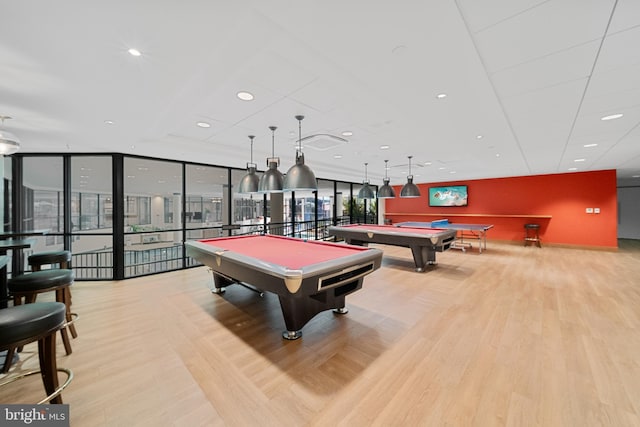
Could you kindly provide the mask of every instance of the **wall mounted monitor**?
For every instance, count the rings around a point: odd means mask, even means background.
[[[461,206],[468,206],[468,190],[466,185],[457,185],[455,186],[451,186],[429,187],[429,206],[436,207]]]

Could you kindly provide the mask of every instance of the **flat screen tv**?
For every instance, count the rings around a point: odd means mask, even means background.
[[[454,206],[467,206],[468,202],[468,194],[466,185],[459,185],[455,186],[429,187],[429,206],[437,207]]]

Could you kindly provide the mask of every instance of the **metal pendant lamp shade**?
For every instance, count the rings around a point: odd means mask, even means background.
[[[369,185],[369,183],[367,177],[367,163],[365,163],[365,180],[363,181],[363,185],[359,191],[358,194],[358,198],[365,199],[371,199],[375,198],[375,194]]]
[[[409,174],[407,177],[407,183],[402,187],[400,195],[401,198],[416,198],[421,196],[419,188],[413,183],[413,177],[411,174],[411,160],[412,156],[408,156],[409,160]]]
[[[259,178],[256,173],[256,164],[253,163],[253,140],[255,136],[251,135],[249,136],[251,143],[251,162],[247,163],[247,173],[240,181],[238,189],[238,193],[254,193],[258,191],[259,182]]]
[[[278,169],[280,159],[274,156],[274,134],[277,127],[273,126],[268,127],[272,132],[272,157],[267,159],[268,170],[262,175],[259,181],[258,190],[259,193],[280,193],[284,191],[284,176]]]
[[[16,153],[20,148],[20,141],[17,136],[12,133],[7,131],[0,128],[0,155],[10,155]],[[4,116],[0,116],[3,125],[5,119],[9,119],[12,117]]]
[[[308,166],[304,164],[304,154],[302,153],[301,140],[301,122],[304,118],[304,116],[299,115],[294,117],[299,121],[299,146],[296,155],[296,164],[291,167],[286,174],[283,185],[284,191],[307,190],[317,190],[317,181],[314,173]]]
[[[388,160],[385,160],[385,177],[383,180],[383,185],[378,189],[377,198],[396,198],[395,190],[389,184],[390,180],[387,176],[387,172],[388,168],[387,169]]]

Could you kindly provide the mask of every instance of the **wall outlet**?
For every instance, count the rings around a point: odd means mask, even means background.
[[[585,212],[588,214],[592,214],[594,210],[592,209],[594,208],[586,208]]]
[[[599,214],[600,212],[600,208],[594,208],[594,212],[595,214]]]

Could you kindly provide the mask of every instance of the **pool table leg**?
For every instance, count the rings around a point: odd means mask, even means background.
[[[215,294],[220,294],[218,295],[224,294],[226,290],[225,287],[235,283],[232,279],[223,276],[219,274],[212,271],[213,277],[214,288],[210,291]]]
[[[316,294],[302,297],[288,297],[279,295],[279,299],[286,328],[282,335],[284,339],[292,340],[299,339],[302,335],[301,330],[306,323],[319,313],[331,309],[336,313],[341,314],[345,314],[349,311],[346,307],[345,296],[362,288],[363,278],[361,277],[353,281],[334,288],[330,288]]]
[[[431,250],[431,248],[427,246],[411,246],[411,250],[413,255],[414,261],[416,268],[414,269],[418,272],[424,272],[427,264],[432,265],[436,264],[436,255],[435,250]]]

